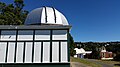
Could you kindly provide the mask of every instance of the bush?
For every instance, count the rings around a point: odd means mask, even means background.
[[[117,54],[114,58],[115,61],[120,61],[120,54]]]

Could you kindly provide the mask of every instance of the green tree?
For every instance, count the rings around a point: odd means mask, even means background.
[[[10,4],[6,5],[5,3],[0,2],[0,25],[22,25],[23,24],[28,13],[28,11],[24,10],[23,9],[24,5],[24,1],[22,0],[15,0],[14,3],[16,5]]]
[[[14,0],[14,2],[17,10],[18,9],[20,11],[23,9],[24,5],[24,1],[22,0]]]
[[[73,38],[70,33],[68,34],[69,38],[69,42],[70,54],[72,56],[76,53],[74,49],[76,46],[74,42]]]

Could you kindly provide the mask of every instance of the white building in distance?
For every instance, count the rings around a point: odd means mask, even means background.
[[[93,52],[91,51],[86,51],[82,48],[78,49],[78,48],[73,49],[77,52],[76,53],[74,56],[76,58],[85,58],[83,57],[87,54],[91,54]]]

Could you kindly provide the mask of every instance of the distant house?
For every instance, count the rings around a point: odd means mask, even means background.
[[[100,58],[103,60],[108,60],[113,59],[113,53],[111,52],[106,51],[106,48],[103,46],[102,46],[100,54]]]
[[[92,52],[93,51],[86,51],[82,48],[78,49],[78,48],[73,49],[76,51],[76,55],[75,53],[74,57],[79,58],[84,58],[86,55],[86,59]]]

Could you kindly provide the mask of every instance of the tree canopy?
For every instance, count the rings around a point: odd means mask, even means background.
[[[23,24],[28,13],[28,11],[24,10],[23,9],[24,5],[24,1],[22,0],[14,0],[14,3],[12,4],[6,4],[2,2],[0,2],[0,25],[22,25]]]
[[[74,49],[76,46],[74,42],[74,40],[70,33],[68,34],[69,38],[69,44],[70,52],[70,56],[74,56],[73,55],[77,53],[75,52]]]

